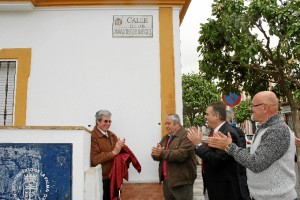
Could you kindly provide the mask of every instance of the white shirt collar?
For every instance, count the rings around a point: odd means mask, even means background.
[[[97,127],[99,131],[105,135],[107,138],[108,136],[108,132],[106,132]]]
[[[220,128],[226,121],[223,122],[217,126],[214,130],[214,132],[218,131]]]

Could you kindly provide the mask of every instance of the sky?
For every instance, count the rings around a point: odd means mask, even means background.
[[[198,59],[199,54],[197,52],[197,47],[199,46],[198,41],[199,37],[200,23],[206,23],[207,19],[211,17],[211,5],[214,0],[192,0],[187,11],[183,21],[180,27],[181,52],[181,60],[182,68],[181,72],[184,73],[194,72],[198,72],[198,63],[199,57]]]

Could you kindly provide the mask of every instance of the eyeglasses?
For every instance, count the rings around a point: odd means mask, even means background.
[[[110,123],[111,125],[112,121],[110,120],[103,120],[104,123]]]
[[[261,104],[251,105],[250,106],[251,109],[258,106],[265,104],[266,103],[259,103]]]

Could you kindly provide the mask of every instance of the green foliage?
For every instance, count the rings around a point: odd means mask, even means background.
[[[234,116],[234,121],[238,123],[242,123],[246,121],[246,120],[250,120],[251,118],[251,113],[250,108],[251,100],[249,99],[245,99],[247,100],[242,101],[235,107]]]
[[[269,0],[240,0],[236,1],[228,0],[214,0],[212,8],[213,19],[209,19],[207,23],[201,24],[198,51],[202,56],[199,62],[200,71],[203,72],[207,80],[219,80],[218,85],[223,92],[237,92],[241,90],[248,92],[251,96],[259,91],[268,90],[269,82],[276,83],[279,90],[281,90],[283,95],[287,96],[285,89],[293,92],[296,88],[300,89],[300,70],[299,66],[300,52],[300,9],[300,0],[287,1]]]
[[[294,95],[294,99],[296,102],[300,102],[300,90],[296,90],[298,91],[295,91]]]
[[[193,126],[199,126],[200,127],[206,124],[206,120],[204,116],[204,113],[203,112],[195,116],[194,120],[193,121]]]
[[[185,115],[183,117],[183,126],[186,127],[190,127],[191,126],[189,118]]]
[[[269,90],[271,82],[274,90],[280,99],[287,99],[292,111],[294,131],[300,136],[300,128],[299,117],[296,113],[300,108],[299,94],[300,84],[300,0],[214,0],[212,7],[212,13],[213,17],[209,19],[207,23],[200,25],[199,47],[197,49],[200,55],[199,68],[201,72],[206,80],[218,80],[218,87],[222,93],[245,91],[248,94],[252,96],[259,91]]]
[[[220,100],[220,93],[217,89],[216,85],[212,82],[207,81],[203,78],[201,74],[191,73],[193,74],[182,74],[182,81],[183,111],[184,125],[185,127],[194,126],[200,126],[205,124],[205,119],[203,114],[207,107],[209,103]]]

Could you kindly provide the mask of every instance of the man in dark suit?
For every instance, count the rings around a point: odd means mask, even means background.
[[[207,144],[202,144],[202,132],[194,127],[192,127],[188,133],[188,137],[196,146],[195,152],[203,161],[202,166],[202,170],[204,186],[204,193],[206,189],[208,193],[209,200],[241,200],[241,195],[239,183],[239,170],[237,162],[230,156],[226,155],[227,153],[225,151],[214,148],[208,147]],[[205,115],[206,120],[208,125],[212,130],[209,137],[213,137],[213,132],[220,132],[224,134],[231,133],[233,140],[233,142],[240,146],[240,141],[237,133],[230,125],[226,120],[226,105],[222,102],[213,102],[207,107]]]
[[[247,183],[246,168],[243,166],[239,164],[240,186],[242,200],[251,200],[248,187]],[[236,131],[237,132],[240,139],[241,144],[240,147],[245,148],[246,148],[246,141],[245,134],[241,128],[236,127],[236,124],[237,123],[233,122],[233,114],[231,111],[227,110],[226,111],[226,120]]]

